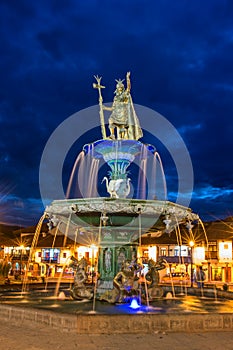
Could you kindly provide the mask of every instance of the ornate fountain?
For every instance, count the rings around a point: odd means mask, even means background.
[[[96,282],[96,297],[100,299],[123,302],[122,288],[118,285],[124,276],[128,276],[125,289],[136,290],[134,278],[142,268],[142,264],[138,262],[138,247],[140,247],[142,236],[152,230],[155,236],[168,233],[181,223],[197,221],[198,217],[189,208],[167,201],[166,183],[162,165],[160,158],[154,146],[138,141],[144,136],[135,111],[130,92],[130,73],[126,74],[126,89],[122,80],[117,80],[115,95],[111,108],[103,105],[101,78],[96,76],[96,83],[92,86],[99,90],[99,99],[102,139],[90,144],[84,145],[82,155],[76,163],[70,182],[67,200],[54,200],[46,209],[46,214],[53,226],[67,227],[63,230],[78,243],[87,245],[94,244],[98,246],[98,263],[96,267],[96,274],[98,278]],[[73,297],[82,298],[85,293],[82,282],[77,278],[77,283],[73,290]],[[104,116],[104,111],[111,112],[108,122],[109,136],[106,131]],[[71,199],[71,189],[74,184],[78,194]],[[159,270],[163,265],[150,262],[155,271]],[[155,275],[151,267],[152,287],[155,287]],[[78,285],[82,285],[82,292],[79,293]],[[159,171],[160,182],[156,177]],[[133,281],[129,288],[129,280]],[[159,182],[160,188],[156,187]]]

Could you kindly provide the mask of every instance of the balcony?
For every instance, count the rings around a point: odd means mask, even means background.
[[[53,263],[59,263],[59,258],[41,258],[41,262],[44,263],[48,263],[46,264]]]
[[[218,252],[216,251],[206,251],[205,254],[205,260],[217,260],[218,258]]]
[[[182,256],[158,256],[158,259],[165,259],[168,263],[181,264],[190,264],[191,262],[191,257],[189,256],[184,256],[186,257]]]
[[[29,253],[27,254],[12,254],[10,257],[12,262],[13,261],[28,261],[29,257]]]

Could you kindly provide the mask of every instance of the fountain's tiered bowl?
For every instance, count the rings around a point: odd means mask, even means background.
[[[142,235],[152,230],[156,233],[156,230],[160,236],[162,231],[168,230],[173,230],[176,225],[189,221],[194,221],[199,219],[198,215],[192,212],[189,208],[167,201],[130,199],[126,198],[114,198],[101,197],[95,198],[55,200],[46,208],[46,213],[51,220],[55,223],[60,222],[69,223],[71,227],[79,228],[83,232],[94,231],[98,232],[100,224],[107,230],[115,229],[129,231],[138,235],[139,229]],[[163,221],[169,217],[169,227]]]

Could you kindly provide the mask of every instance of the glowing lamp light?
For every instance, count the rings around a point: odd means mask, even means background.
[[[132,299],[130,306],[130,308],[135,309],[141,308],[140,307],[140,306],[137,301],[136,299]]]
[[[189,244],[189,245],[191,248],[194,247],[195,243],[194,241],[190,241]]]

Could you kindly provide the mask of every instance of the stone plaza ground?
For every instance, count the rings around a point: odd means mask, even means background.
[[[178,350],[223,350],[233,350],[233,332],[225,332],[221,331],[211,332],[186,333],[182,332],[169,333],[163,332],[156,332],[153,334],[105,334],[97,335],[89,334],[81,335],[73,333],[65,333],[55,329],[51,329],[50,327],[31,324],[26,327],[22,325],[12,325],[1,320],[0,321],[1,330],[0,335],[0,350],[54,350],[58,349],[73,350],[116,350],[120,349],[135,350],[149,350],[154,349],[163,350],[167,349]]]
[[[180,316],[176,313],[165,315],[138,315],[137,319],[132,315],[110,315],[66,314],[49,311],[39,308],[35,309],[28,307],[22,301],[19,306],[15,305],[15,295],[12,301],[8,300],[8,305],[1,301],[0,310],[0,350],[41,350],[60,349],[71,350],[75,349],[82,350],[109,350],[113,349],[142,350],[156,349],[162,350],[171,348],[173,350],[233,350],[233,315],[230,307],[227,313],[207,313],[203,314],[183,312]],[[216,305],[223,305],[220,299]]]

